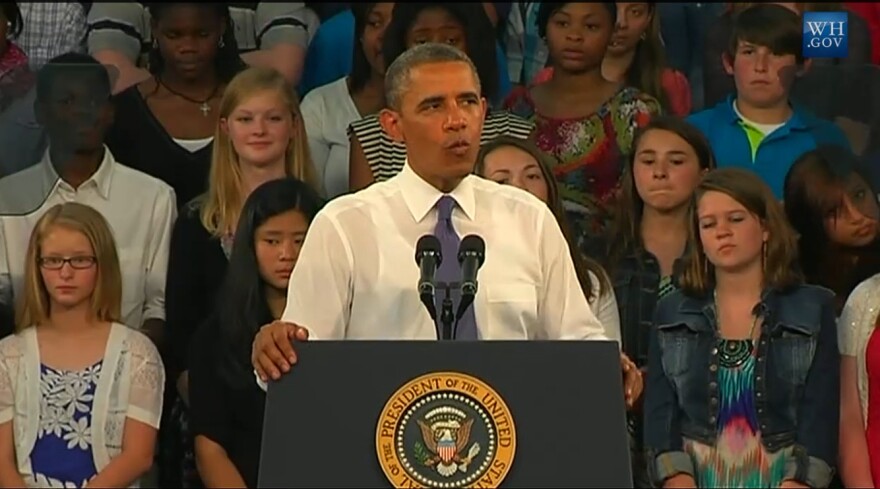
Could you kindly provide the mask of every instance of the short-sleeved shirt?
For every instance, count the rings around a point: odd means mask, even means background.
[[[301,2],[254,2],[236,3],[229,3],[231,20],[234,26],[236,40],[241,53],[270,48],[280,43],[290,43],[306,48],[317,30],[320,22],[316,14]],[[152,42],[149,9],[139,2],[94,3],[88,17],[89,34],[87,40],[89,53],[110,49],[123,53],[133,63],[148,53]]]

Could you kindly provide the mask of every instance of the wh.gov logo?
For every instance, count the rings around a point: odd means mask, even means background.
[[[803,17],[803,54],[805,58],[843,58],[848,56],[848,17],[847,12],[804,12]]]

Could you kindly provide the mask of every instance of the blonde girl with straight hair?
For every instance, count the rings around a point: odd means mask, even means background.
[[[251,67],[241,72],[227,85],[220,103],[207,191],[185,207],[175,225],[170,248],[168,274],[166,285],[166,331],[168,350],[165,358],[169,382],[170,417],[163,432],[163,450],[170,458],[187,460],[184,470],[191,474],[197,473],[193,460],[193,438],[188,431],[188,381],[187,368],[190,339],[200,323],[211,314],[218,285],[223,281],[232,247],[233,236],[244,202],[253,190],[268,181],[289,177],[303,181],[318,190],[316,173],[313,166],[299,103],[295,91],[280,73],[270,68]]]
[[[53,206],[37,222],[27,249],[24,293],[17,312],[16,334],[0,341],[0,487],[130,487],[150,469],[161,413],[165,371],[156,348],[145,335],[119,323],[122,285],[119,259],[110,227],[102,215],[92,208],[75,202]]]

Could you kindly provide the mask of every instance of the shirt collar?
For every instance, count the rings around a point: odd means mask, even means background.
[[[104,156],[102,161],[97,169],[79,188],[86,188],[89,186],[94,186],[100,196],[106,200],[110,198],[110,188],[114,167],[116,163],[108,147],[104,145]],[[50,160],[50,151],[48,148],[41,162],[43,170],[42,175],[44,184],[53,190],[63,183],[60,177],[55,170]]]
[[[421,222],[436,205],[443,193],[431,185],[412,170],[407,159],[402,170],[396,177],[403,198],[415,222]],[[474,179],[479,177],[468,175],[448,194],[455,199],[459,207],[468,219],[473,220],[475,215]]]
[[[810,126],[809,115],[808,111],[801,105],[793,100],[788,100],[792,110],[792,116],[781,126],[796,129],[806,129]],[[730,94],[725,101],[720,103],[726,119],[732,124],[747,123],[740,115],[738,109],[734,106],[736,98],[734,94]]]

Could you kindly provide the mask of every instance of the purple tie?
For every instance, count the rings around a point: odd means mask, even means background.
[[[454,198],[448,195],[444,195],[437,201],[438,219],[434,234],[441,243],[442,262],[435,276],[436,281],[449,283],[460,282],[462,277],[458,260],[458,252],[460,239],[454,228],[451,218],[453,209],[457,204]],[[479,340],[476,324],[473,304],[471,304],[459,320],[454,340]],[[441,313],[442,307],[442,302],[445,297],[445,291],[442,287],[438,287],[435,292],[436,310],[438,311],[436,323],[438,331],[442,331]],[[453,289],[450,294],[453,304],[453,314],[457,312],[461,294],[459,289]]]

